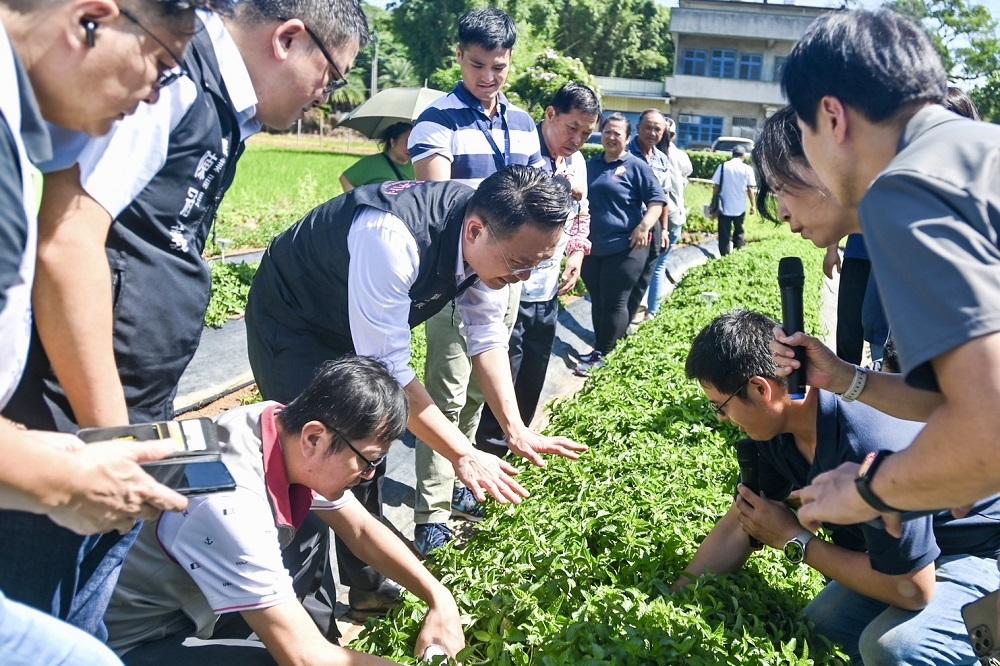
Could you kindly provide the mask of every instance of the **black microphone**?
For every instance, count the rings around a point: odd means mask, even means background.
[[[804,271],[801,259],[797,257],[784,257],[779,261],[778,282],[780,289],[782,309],[782,326],[787,336],[799,331],[804,331],[803,299]],[[806,387],[806,351],[804,347],[794,347],[795,357],[801,365],[788,376],[788,390],[792,399],[804,399]]]
[[[759,496],[760,489],[758,475],[759,463],[759,455],[756,443],[747,437],[736,442],[737,456],[740,472],[740,482]],[[761,548],[763,543],[749,535],[750,546],[754,548]]]

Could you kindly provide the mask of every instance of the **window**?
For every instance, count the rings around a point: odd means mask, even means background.
[[[746,128],[752,132],[757,129],[757,122],[756,118],[748,117],[737,117],[733,116],[733,128]],[[733,135],[738,135],[735,131]]]
[[[710,72],[708,76],[722,78],[735,78],[736,74],[736,51],[725,49],[712,49]]]
[[[702,116],[682,114],[678,126],[677,144],[681,147],[691,147],[695,149],[706,149],[722,134],[723,126],[723,117]]]
[[[683,53],[681,73],[685,75],[706,76],[707,54],[705,50],[688,49]]]
[[[763,55],[759,54],[742,54],[740,58],[739,75],[739,79],[752,80],[761,80],[763,72]]]
[[[777,56],[774,58],[773,81],[780,81],[781,78],[782,68],[786,59],[786,56]]]

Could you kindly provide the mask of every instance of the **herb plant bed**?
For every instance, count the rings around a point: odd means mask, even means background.
[[[461,656],[462,663],[566,665],[724,664],[763,665],[836,663],[826,643],[813,633],[799,610],[822,588],[822,578],[808,567],[788,564],[777,550],[765,548],[738,575],[706,577],[674,596],[668,591],[701,542],[731,503],[736,482],[735,428],[720,424],[697,386],[684,378],[683,364],[692,337],[716,315],[740,305],[781,317],[776,275],[779,258],[788,255],[803,256],[807,265],[806,304],[807,328],[816,329],[819,318],[822,253],[781,229],[745,249],[689,272],[657,317],[619,345],[603,370],[596,372],[579,394],[554,406],[549,432],[572,437],[592,447],[577,463],[549,457],[546,469],[525,469],[520,479],[533,495],[519,507],[490,506],[486,518],[462,551],[449,546],[438,552],[429,566],[454,593],[466,623],[467,648]],[[387,620],[371,621],[354,646],[409,664],[425,608],[410,595],[404,605]],[[701,293],[716,292],[721,296],[711,305]]]

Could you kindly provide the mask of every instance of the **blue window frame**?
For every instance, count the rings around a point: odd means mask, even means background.
[[[706,50],[688,49],[683,53],[681,73],[685,75],[706,76],[707,58],[707,54]]]
[[[686,116],[686,122],[679,122],[677,142],[680,147],[687,147],[693,143],[704,144],[701,148],[707,148],[713,141],[721,136],[723,129],[723,117],[703,116],[692,116]]]
[[[763,54],[741,54],[739,70],[739,78],[749,80],[761,80],[763,72]]]
[[[720,78],[735,78],[736,74],[736,51],[727,49],[713,49],[711,53],[711,59],[709,76]]]

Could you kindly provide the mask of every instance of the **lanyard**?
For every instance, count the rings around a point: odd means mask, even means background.
[[[498,108],[504,133],[505,148],[502,153],[493,137],[490,127],[477,110],[467,105],[470,111],[474,116],[477,126],[485,136],[494,153],[494,158],[497,171],[503,170],[506,166],[510,164],[511,157],[510,140],[510,132],[505,114],[501,113],[499,109],[499,101],[497,101]]]

